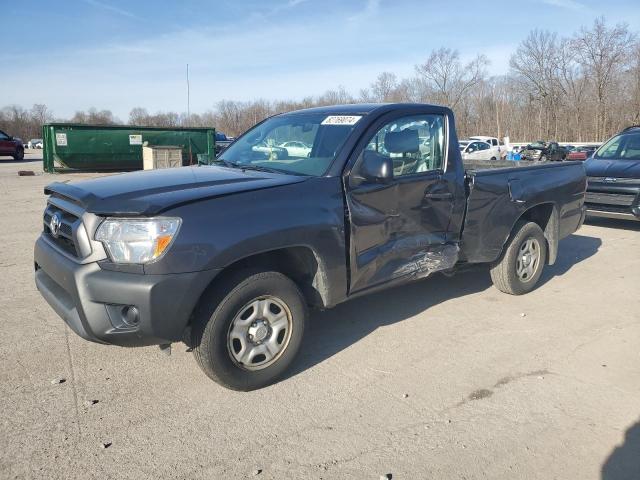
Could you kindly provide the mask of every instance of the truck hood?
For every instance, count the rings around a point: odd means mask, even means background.
[[[592,177],[630,178],[636,178],[640,179],[640,160],[605,159],[590,158],[584,162],[587,176]]]
[[[53,183],[45,187],[45,195],[56,194],[68,198],[84,207],[87,211],[99,215],[112,215],[116,216],[135,215],[151,216],[180,205],[241,192],[281,186],[305,181],[308,177],[213,166],[200,166],[132,172],[72,183]]]

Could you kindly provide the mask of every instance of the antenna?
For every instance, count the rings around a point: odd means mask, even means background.
[[[189,73],[189,65],[187,62],[186,67],[186,72],[187,92],[187,126],[191,125],[190,124],[190,94]]]

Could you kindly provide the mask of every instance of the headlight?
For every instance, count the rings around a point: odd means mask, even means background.
[[[150,262],[161,258],[171,245],[178,233],[182,219],[173,217],[158,217],[156,218],[107,218],[98,228],[95,235],[96,240],[102,242],[112,260],[117,263],[141,264]]]

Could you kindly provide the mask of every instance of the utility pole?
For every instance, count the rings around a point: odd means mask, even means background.
[[[191,125],[190,124],[190,94],[189,73],[189,65],[187,62],[186,67],[186,72],[187,92],[187,126]]]

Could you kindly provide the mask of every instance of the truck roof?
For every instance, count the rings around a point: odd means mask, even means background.
[[[497,139],[497,137],[483,136],[471,136],[470,139],[477,140],[485,141],[489,139],[489,140],[493,139]]]
[[[324,106],[298,110],[285,113],[288,114],[318,113],[332,115],[330,114],[357,115],[366,115],[373,112],[380,113],[384,113],[400,109],[410,110],[418,108],[430,107],[444,110],[447,108],[437,105],[413,103],[363,103],[361,104],[351,104]]]

